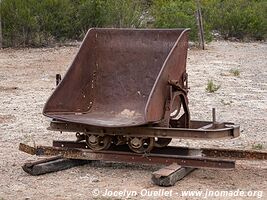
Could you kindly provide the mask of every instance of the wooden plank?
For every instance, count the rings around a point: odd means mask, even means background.
[[[77,166],[83,165],[88,163],[92,161],[84,160],[80,160],[64,159],[60,158],[56,159],[54,157],[50,159],[49,158],[47,159],[42,160],[33,162],[31,163],[25,163],[22,167],[23,170],[27,173],[34,176],[49,173],[59,171],[71,168]]]
[[[176,182],[182,179],[196,168],[183,167],[177,164],[178,163],[174,163],[170,165],[160,169],[159,170],[152,173],[152,177],[151,179],[153,183],[159,186],[163,186],[166,187],[175,185]]]
[[[55,160],[57,160],[62,158],[64,158],[60,155],[56,156],[53,156],[46,158],[35,161],[25,163],[24,165],[26,165],[28,167],[32,167],[32,166],[48,162]]]

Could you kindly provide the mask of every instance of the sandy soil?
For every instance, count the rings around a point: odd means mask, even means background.
[[[73,134],[66,133],[62,134],[46,130],[50,121],[41,114],[44,103],[55,87],[55,73],[64,74],[68,66],[74,57],[78,47],[55,48],[14,50],[10,49],[0,50],[0,139],[1,143],[0,150],[0,199],[113,199],[122,199],[126,197],[92,197],[92,190],[98,188],[103,193],[105,189],[112,190],[129,190],[139,192],[130,199],[143,199],[140,193],[143,188],[152,191],[161,189],[150,182],[151,172],[159,168],[148,166],[113,163],[98,163],[88,166],[76,167],[68,170],[36,177],[29,176],[20,167],[26,160],[38,159],[17,150],[19,142],[49,145],[53,139],[73,138]],[[257,43],[212,42],[205,51],[195,50],[189,50],[188,67],[190,91],[189,96],[192,119],[210,120],[212,107],[217,108],[217,118],[221,121],[232,121],[241,125],[241,137],[232,140],[206,141],[199,142],[187,140],[173,140],[172,145],[178,145],[200,147],[212,146],[213,147],[250,149],[257,147],[266,151],[267,147],[267,65],[267,43]],[[192,199],[192,197],[179,197],[181,191],[188,190],[242,190],[246,191],[251,190],[263,191],[263,199],[267,199],[267,162],[253,162],[243,161],[237,163],[236,169],[228,171],[222,170],[200,169],[195,171],[174,186],[164,189],[179,193],[170,198],[175,199]],[[214,93],[207,93],[205,89],[208,79],[212,79],[217,84],[221,85],[220,89]],[[228,71],[232,69],[237,69],[241,72],[239,77],[234,76]],[[236,197],[230,199],[254,199],[257,197]],[[193,199],[202,199],[205,197],[196,197]],[[165,199],[165,197],[155,198],[153,199]],[[215,199],[225,199],[223,196]],[[153,197],[145,197],[149,199]]]

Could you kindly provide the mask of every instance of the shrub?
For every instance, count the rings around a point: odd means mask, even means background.
[[[72,37],[73,31],[73,7],[71,3],[71,0],[41,0],[43,1],[39,1],[39,3],[35,3],[34,7],[36,8],[35,16],[38,20],[39,28],[40,33],[45,33],[45,35],[52,35],[56,40],[64,39]]]
[[[220,88],[220,85],[216,85],[213,81],[214,80],[208,80],[207,87],[206,86],[206,91],[210,93],[214,93],[216,91]]]
[[[258,150],[262,150],[263,148],[263,144],[253,144],[252,147],[252,149]]]
[[[1,0],[1,11],[3,31],[4,46],[35,46],[46,45],[55,40],[58,41],[66,39],[81,39],[90,27],[139,27],[142,14],[142,6],[144,2],[137,0],[116,0],[114,1],[106,0],[29,0]]]
[[[28,43],[35,37],[35,33],[38,29],[38,22],[36,18],[34,17],[33,8],[34,0],[27,0],[23,1],[17,0],[3,0],[1,3],[1,9],[2,23],[3,31],[4,45],[9,46],[16,46],[21,45],[25,46]]]
[[[196,1],[194,0],[154,0],[151,9],[151,13],[154,18],[155,22],[154,23],[154,27],[159,28],[189,28],[191,29],[190,38],[191,40],[196,41],[198,40],[197,28],[197,24],[195,15],[196,11]],[[204,26],[205,36],[206,40],[210,40],[211,36],[209,30],[209,26],[204,22],[203,21]]]
[[[47,42],[52,38],[58,39],[70,37],[70,34],[72,27],[70,23],[71,19],[71,8],[69,0],[45,0],[41,1],[31,0],[2,0],[1,5],[1,10],[3,33],[4,42],[4,46],[17,46],[42,45]]]
[[[267,28],[267,2],[264,0],[234,0],[236,1],[228,0],[220,0],[222,1],[214,0],[202,0],[203,10],[203,14],[207,23],[209,23],[212,29],[220,32],[225,39],[227,39],[231,37],[235,37],[241,39],[247,38],[251,38],[260,40],[266,38]]]
[[[113,1],[107,0],[105,4],[105,6],[103,10],[103,14],[105,17],[105,21],[104,25],[108,27],[116,27],[123,28],[121,27],[132,28],[136,28],[141,26],[141,18],[143,10],[142,6],[142,2],[139,0],[134,0],[136,1],[130,0],[117,0]]]
[[[89,28],[94,27],[120,27],[118,28],[127,27],[131,27],[131,28],[140,26],[140,20],[142,13],[142,3],[138,0],[134,1],[130,0],[118,0],[114,1],[106,0],[83,0],[77,4],[76,19],[76,30],[79,30],[76,32],[76,36],[83,37]]]
[[[230,69],[229,72],[234,76],[238,76],[236,77],[240,76],[240,70],[238,69]]]
[[[81,39],[90,27],[147,27],[146,22],[154,21],[148,27],[161,28],[191,28],[190,39],[197,42],[197,25],[195,16],[196,8],[196,0],[0,0],[1,4],[0,11],[2,23],[3,41],[5,47],[10,46],[37,46],[50,44],[51,42],[69,39]],[[265,39],[267,32],[267,4],[266,0],[201,0],[204,28],[206,42],[211,40],[211,30],[218,30],[224,38],[235,37],[242,39],[248,38],[259,39]]]
[[[76,27],[76,37],[80,38],[80,36],[83,37],[86,33],[89,28],[94,27],[101,27],[104,25],[105,21],[104,12],[103,12],[106,0],[82,0],[76,5],[75,5],[77,9],[75,12],[76,16],[75,20],[74,27]]]

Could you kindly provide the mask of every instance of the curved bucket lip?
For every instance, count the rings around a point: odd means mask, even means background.
[[[132,31],[175,31],[180,30],[178,31],[183,31],[187,30],[186,31],[190,30],[190,28],[99,28],[93,27],[89,29],[88,28],[88,32],[94,30],[114,30],[125,31],[123,30]]]
[[[85,42],[88,37],[89,34],[96,30],[105,30],[126,31],[182,31],[181,33],[175,42],[171,50],[168,54],[167,58],[165,59],[163,64],[158,75],[150,93],[146,103],[143,117],[145,117],[141,120],[135,121],[135,123],[129,124],[124,124],[122,123],[118,125],[101,124],[97,123],[89,123],[91,124],[81,122],[77,119],[69,119],[67,116],[69,115],[75,115],[75,112],[64,112],[66,115],[66,117],[65,117],[61,115],[56,112],[46,112],[46,107],[49,101],[53,96],[53,95],[57,90],[59,87],[56,88],[52,94],[48,99],[45,104],[43,110],[43,115],[52,118],[68,122],[72,122],[82,124],[95,126],[112,127],[122,127],[137,126],[155,123],[159,122],[157,121],[149,122],[145,119],[147,119],[146,112],[147,114],[147,107],[158,82],[161,74],[165,67],[167,62],[183,34],[191,29],[187,28],[183,28],[163,29],[142,29],[120,28],[90,28],[86,34],[73,60],[69,66],[67,71],[66,71],[65,75],[67,74],[77,58],[81,49],[82,48],[83,48]],[[61,83],[60,81],[59,86]]]

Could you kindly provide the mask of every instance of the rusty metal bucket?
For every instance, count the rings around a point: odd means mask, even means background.
[[[62,80],[45,105],[43,112],[45,116],[64,121],[104,127],[121,127],[142,125],[152,123],[159,122],[164,119],[165,107],[166,100],[170,94],[168,85],[168,81],[173,80],[178,80],[181,85],[183,85],[183,76],[186,70],[186,60],[187,54],[189,29],[154,30],[144,29],[104,29],[94,28],[89,30],[73,62]]]

